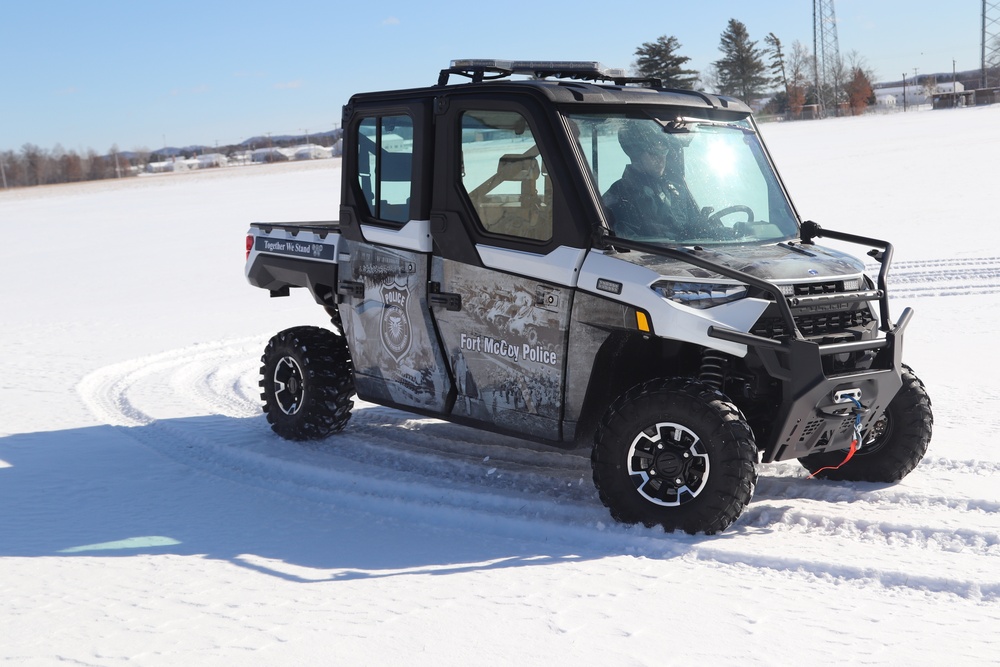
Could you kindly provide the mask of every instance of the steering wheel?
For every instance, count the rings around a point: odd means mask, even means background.
[[[748,219],[744,223],[748,225],[754,223],[754,215],[753,211],[749,206],[739,204],[730,206],[724,208],[711,214],[708,219],[708,223],[721,224],[721,218],[734,213],[745,213]]]

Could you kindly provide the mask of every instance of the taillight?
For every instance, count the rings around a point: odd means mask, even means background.
[[[246,259],[248,259],[251,252],[253,248],[254,242],[254,237],[251,235],[247,235],[246,240]]]

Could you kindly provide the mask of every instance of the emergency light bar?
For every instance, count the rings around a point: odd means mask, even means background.
[[[624,85],[630,83],[643,83],[659,87],[661,82],[657,79],[629,77],[623,68],[609,68],[596,61],[551,61],[529,60],[467,59],[452,60],[449,69],[441,70],[438,85],[447,85],[449,75],[454,74],[470,78],[473,83],[515,75],[525,75],[540,79],[550,77],[569,79],[597,81],[610,81],[618,85]]]

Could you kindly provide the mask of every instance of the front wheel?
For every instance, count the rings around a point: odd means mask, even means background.
[[[933,416],[930,399],[923,384],[908,366],[903,365],[901,374],[903,385],[888,405],[883,416],[865,433],[866,441],[845,464],[846,450],[820,453],[800,458],[799,462],[816,477],[839,481],[896,482],[911,472],[925,455],[932,435]]]
[[[348,348],[344,338],[320,327],[304,326],[284,330],[270,339],[262,357],[260,385],[264,411],[273,431],[283,438],[291,440],[318,440],[343,429],[348,422],[353,404],[351,397],[354,392],[353,369]]]
[[[691,379],[676,378],[650,381],[633,388],[611,405],[597,430],[592,457],[593,478],[601,499],[614,519],[627,524],[642,523],[648,527],[659,525],[669,533],[679,529],[691,534],[700,533],[713,534],[723,530],[739,517],[751,499],[756,483],[758,454],[753,435],[742,414],[723,394],[705,384]]]

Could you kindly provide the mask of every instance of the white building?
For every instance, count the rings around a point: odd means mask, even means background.
[[[224,154],[218,153],[211,153],[197,156],[198,168],[223,167],[228,166],[228,159]]]
[[[295,148],[294,159],[297,160],[323,159],[331,157],[331,149],[319,145],[311,144],[306,144]]]
[[[889,94],[882,94],[880,90],[876,95],[876,107],[890,110],[895,108],[897,104],[897,99],[895,95]]]
[[[885,97],[890,96],[894,98],[896,106],[914,106],[931,104],[934,95],[964,91],[964,86],[959,82],[945,82],[928,85],[916,82],[898,86],[875,89],[876,100],[880,100]],[[881,100],[878,105],[882,106]]]

